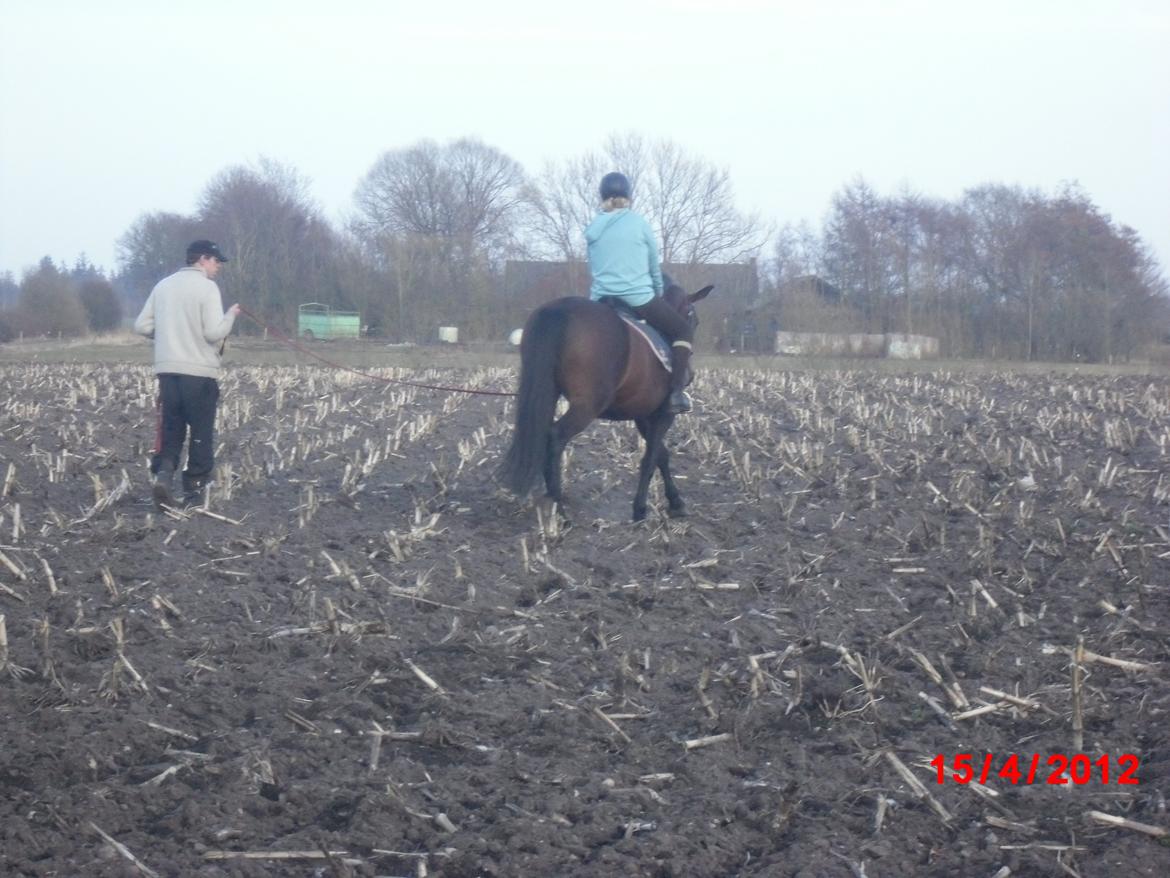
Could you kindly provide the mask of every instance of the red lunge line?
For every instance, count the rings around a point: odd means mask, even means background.
[[[479,395],[513,397],[517,394],[511,392],[483,390],[420,383],[378,376],[333,362],[300,344],[276,328],[267,324],[241,304],[239,311],[260,326],[294,349],[316,359],[330,367],[350,372],[375,381],[441,391]]]

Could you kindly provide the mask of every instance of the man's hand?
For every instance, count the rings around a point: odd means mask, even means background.
[[[238,317],[241,311],[241,307],[239,303],[237,303],[232,305],[229,309],[229,313],[234,317]]]

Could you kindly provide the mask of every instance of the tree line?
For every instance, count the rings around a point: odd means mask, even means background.
[[[8,274],[0,275],[0,344],[22,336],[76,336],[91,332],[108,332],[122,325],[125,308],[123,299],[112,281],[82,255],[71,269],[57,266],[49,257],[43,258],[35,269],[27,272],[19,284]]]
[[[770,279],[772,294],[778,297],[786,328],[814,331],[905,332],[938,337],[943,352],[951,356],[1060,361],[1128,359],[1149,342],[1165,341],[1170,322],[1166,281],[1158,264],[1134,230],[1115,222],[1075,185],[1065,185],[1052,195],[1022,187],[990,184],[972,188],[955,201],[933,200],[910,192],[883,197],[861,180],[846,185],[834,198],[821,230],[789,225],[777,234]]]
[[[117,241],[118,269],[108,278],[81,260],[71,271],[45,260],[20,280],[0,275],[0,338],[13,333],[65,335],[106,328],[132,315],[157,281],[180,265],[187,242],[203,236],[220,242],[233,259],[219,280],[224,293],[287,332],[295,329],[297,305],[313,301],[360,312],[372,335],[395,341],[427,341],[441,324],[457,325],[466,339],[501,339],[511,330],[502,276],[508,259],[561,261],[584,271],[584,229],[597,207],[596,182],[608,170],[621,169],[633,180],[636,208],[648,217],[659,236],[664,262],[694,265],[758,260],[761,301],[741,303],[745,309],[769,306],[789,330],[907,332],[938,336],[946,355],[1043,359],[1110,359],[1131,354],[1167,328],[1167,281],[1136,232],[1115,222],[1073,185],[1052,194],[993,184],[971,189],[955,202],[907,193],[883,197],[860,179],[837,192],[819,230],[806,223],[778,228],[757,215],[737,210],[729,172],[669,141],[615,133],[600,148],[530,173],[501,150],[470,137],[446,143],[425,140],[383,153],[358,181],[350,210],[342,222],[327,221],[299,171],[271,160],[226,168],[206,184],[191,215],[159,211],[141,214]],[[770,240],[770,258],[759,258]]]

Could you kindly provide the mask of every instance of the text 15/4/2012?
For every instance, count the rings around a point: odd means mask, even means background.
[[[1005,780],[1014,785],[1040,783],[1054,785],[1099,783],[1103,784],[1138,785],[1139,758],[1133,754],[1124,754],[1114,757],[1104,754],[1094,759],[1086,754],[1052,754],[1045,758],[1038,754],[1023,756],[1011,754],[1001,759],[990,753],[979,755],[969,753],[958,753],[949,757],[944,754],[937,755],[929,764],[937,771],[937,783],[943,784],[949,781],[961,784],[976,782],[984,784],[993,779]]]

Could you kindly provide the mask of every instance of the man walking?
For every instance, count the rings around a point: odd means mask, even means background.
[[[199,502],[214,467],[214,425],[219,395],[220,344],[230,333],[241,306],[235,304],[224,313],[220,292],[215,280],[222,265],[228,261],[214,242],[198,239],[187,248],[186,266],[155,285],[135,322],[134,331],[154,340],[154,369],[159,381],[159,425],[155,451],[151,463],[154,502],[159,506],[174,506],[173,483],[189,428],[190,432],[186,469],[182,473],[182,485],[187,503]]]

